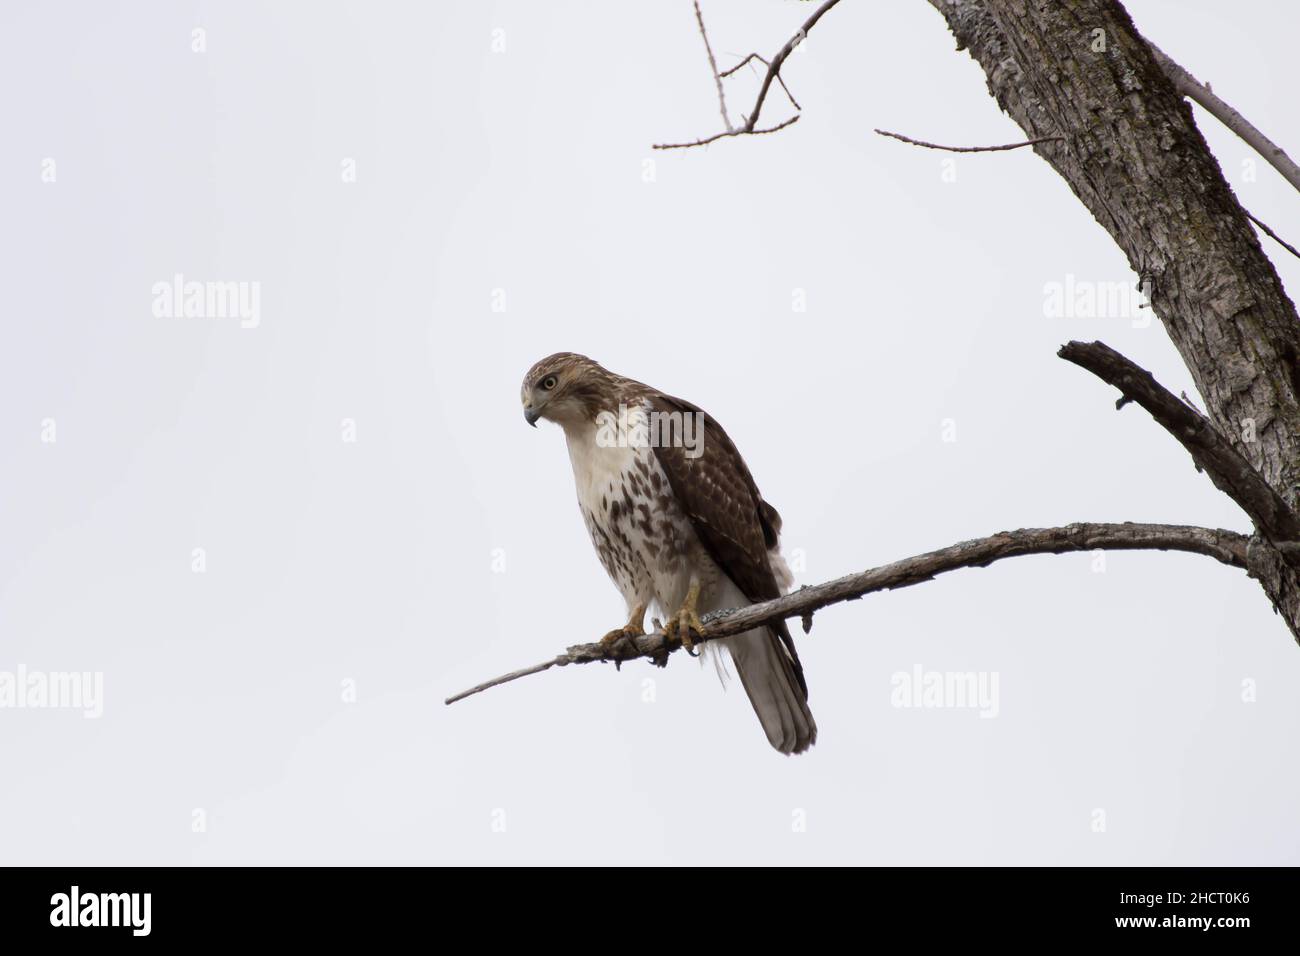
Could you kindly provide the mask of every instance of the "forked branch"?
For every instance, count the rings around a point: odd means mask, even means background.
[[[655,144],[652,148],[658,150],[686,148],[705,145],[728,137],[771,133],[790,126],[798,120],[798,114],[780,123],[760,129],[758,123],[764,102],[774,81],[779,82],[795,108],[800,108],[781,78],[780,71],[788,56],[806,37],[808,33],[824,14],[837,4],[840,0],[824,0],[770,61],[752,53],[734,67],[720,73],[717,69],[699,8],[696,2],[697,21],[704,39],[722,110],[725,129],[719,133],[687,142],[663,144]],[[755,103],[742,125],[733,127],[726,111],[722,80],[754,58],[767,66]]]

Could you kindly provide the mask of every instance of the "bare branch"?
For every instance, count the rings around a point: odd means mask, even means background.
[[[1208,84],[1202,84],[1186,70],[1171,59],[1153,43],[1148,40],[1148,44],[1158,65],[1174,84],[1178,92],[1198,103],[1218,119],[1230,130],[1249,145],[1297,189],[1300,190],[1300,168],[1287,154],[1237,111],[1214,93]]]
[[[1059,356],[1087,370],[1122,391],[1125,399],[1135,402],[1149,412],[1155,420],[1188,450],[1197,465],[1207,473],[1214,485],[1234,500],[1250,517],[1260,534],[1278,544],[1300,541],[1300,521],[1281,497],[1254,468],[1213,426],[1208,418],[1161,386],[1150,373],[1101,342],[1085,343],[1073,341],[1059,349]]]
[[[563,666],[576,662],[567,652],[548,661],[512,672],[482,683],[446,699],[444,704],[448,705],[488,689],[523,677],[542,672],[556,666]]]
[[[725,129],[730,132],[733,128],[727,112],[724,88],[709,41],[698,0],[694,0],[694,7],[697,21],[704,43],[710,68],[715,81],[720,107]]]
[[[757,125],[765,99],[774,79],[780,84],[795,107],[800,108],[780,77],[780,71],[786,59],[823,15],[837,4],[840,0],[825,0],[769,62],[753,53],[736,66],[721,74],[717,72],[710,49],[710,60],[719,83],[719,94],[721,98],[721,77],[727,76],[752,59],[757,59],[766,64],[767,69],[754,104],[743,125],[733,129],[724,114],[727,130],[723,133],[689,142],[673,144],[655,145],[653,149],[672,149],[706,145],[729,136],[772,133],[792,125],[797,116],[775,125],[760,129]],[[697,16],[703,33],[703,21],[696,3]]]
[[[964,568],[984,567],[1008,557],[1101,550],[1171,550],[1205,555],[1234,568],[1246,569],[1249,538],[1227,530],[1177,525],[1126,523],[1076,523],[1064,527],[1010,531],[964,542],[811,587],[805,587],[777,599],[738,609],[714,612],[703,617],[703,630],[696,643],[735,635],[776,619],[801,617],[807,630],[814,611],[872,593],[924,583],[943,573]],[[576,644],[551,660],[495,678],[446,699],[448,705],[487,689],[552,667],[601,661],[615,663],[644,658],[662,666],[681,645],[658,629],[648,635],[611,643]]]
[[[930,149],[961,153],[994,152],[1012,150],[1047,142],[1063,141],[1064,137],[1060,136],[1052,136],[1040,137],[1016,143],[1002,145],[971,147],[960,147],[946,146],[918,140],[896,133],[875,128],[874,133],[913,145]]]
[[[713,136],[685,143],[671,144],[656,144],[651,147],[657,150],[680,149],[706,145],[725,138],[742,135],[761,135],[776,132],[795,123],[799,118],[798,114],[779,124],[766,129],[750,130],[742,128],[717,134]]]
[[[1300,259],[1300,252],[1296,248],[1285,241],[1272,229],[1243,207],[1243,211],[1250,220],[1265,233],[1289,252]]]
[[[748,126],[752,132],[757,122],[762,106],[773,79],[778,76],[782,66],[789,55],[806,37],[808,33],[824,14],[837,4],[840,0],[825,0],[804,23],[796,33],[782,48],[768,65],[768,69],[748,120]]]

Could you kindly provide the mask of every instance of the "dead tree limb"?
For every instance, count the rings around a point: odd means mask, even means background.
[[[1283,546],[1300,542],[1300,520],[1281,497],[1199,411],[1161,386],[1149,372],[1101,342],[1084,343],[1073,340],[1058,351],[1060,357],[1091,372],[1123,393],[1124,398],[1142,407],[1191,454],[1198,467],[1206,473],[1217,488],[1234,500],[1250,517],[1258,533]]]
[[[814,611],[834,604],[857,599],[871,593],[905,587],[929,581],[940,574],[964,568],[980,568],[1010,557],[1103,550],[1152,550],[1181,551],[1210,557],[1233,568],[1248,569],[1249,538],[1231,531],[1190,526],[1134,523],[1077,523],[1062,527],[1006,531],[984,538],[967,541],[814,586],[805,587],[772,601],[706,615],[697,643],[731,636],[780,618],[803,618],[807,631]],[[490,688],[555,667],[599,661],[617,663],[644,658],[662,666],[681,645],[658,629],[650,634],[609,644],[599,642],[575,645],[550,660],[490,680],[446,699],[448,705]]]

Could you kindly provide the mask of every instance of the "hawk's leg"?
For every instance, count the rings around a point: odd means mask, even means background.
[[[646,611],[646,606],[643,602],[635,606],[630,613],[628,623],[622,627],[611,631],[602,637],[600,643],[606,647],[625,639],[634,642],[636,638],[644,635],[644,618]]]
[[[693,580],[681,607],[664,626],[665,635],[671,639],[675,637],[689,653],[693,648],[695,643],[692,632],[696,635],[702,634],[703,626],[697,613],[697,606],[700,594],[700,584]]]

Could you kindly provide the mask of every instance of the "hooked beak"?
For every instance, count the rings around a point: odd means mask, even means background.
[[[528,424],[535,428],[537,420],[540,416],[540,411],[535,406],[529,405],[524,408],[524,417]]]

